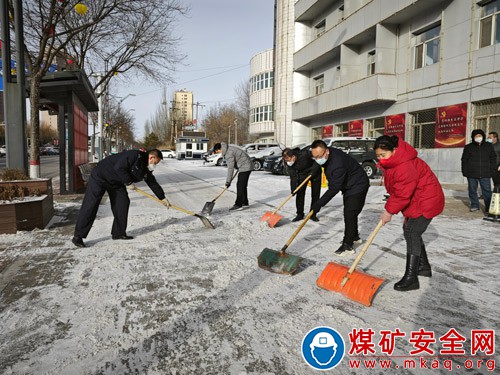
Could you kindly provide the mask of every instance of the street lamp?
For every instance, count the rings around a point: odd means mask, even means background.
[[[130,93],[125,96],[126,97],[120,98],[122,99],[118,102],[118,106],[120,106],[122,102],[128,98],[128,97],[132,96],[136,96],[136,94],[132,93]]]

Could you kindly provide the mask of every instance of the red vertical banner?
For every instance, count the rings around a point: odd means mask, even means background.
[[[435,135],[435,148],[451,148],[464,147],[466,139],[467,113],[467,103],[462,103],[460,104],[437,108]]]
[[[384,135],[392,136],[396,136],[400,139],[404,140],[405,136],[405,113],[401,114],[391,115],[385,117],[384,126]]]
[[[322,127],[322,139],[330,137],[333,137],[333,125],[330,125]]]
[[[355,121],[350,121],[348,125],[348,136],[357,137],[362,137],[363,135],[363,120],[353,120]]]

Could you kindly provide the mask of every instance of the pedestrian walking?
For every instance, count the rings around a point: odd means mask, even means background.
[[[483,130],[479,129],[472,130],[472,142],[465,146],[461,158],[461,168],[463,176],[467,178],[468,184],[468,190],[470,202],[470,212],[480,211],[480,205],[477,192],[479,183],[485,204],[485,213],[489,211],[492,193],[491,186],[491,179],[497,170],[497,164],[496,155],[492,144],[485,141],[485,134]]]
[[[328,189],[313,206],[312,209],[316,215],[340,190],[343,194],[344,218],[344,235],[341,246],[335,252],[336,255],[343,256],[349,254],[354,254],[354,243],[360,243],[361,241],[358,229],[358,217],[364,207],[365,201],[369,186],[369,180],[366,173],[355,159],[342,151],[333,147],[328,147],[324,141],[320,140],[315,140],[311,146],[311,154],[313,159],[321,166],[323,166],[325,175],[328,182]]]
[[[287,164],[290,177],[291,192],[293,193],[302,182],[309,176],[311,176],[310,180],[311,186],[311,209],[318,200],[320,196],[321,188],[321,180],[322,170],[318,163],[315,163],[311,156],[309,148],[302,149],[298,148],[285,148],[282,153],[283,160]],[[296,216],[291,222],[296,222],[304,219],[304,210],[306,190],[307,185],[306,183],[296,194]],[[315,213],[310,219],[318,223],[319,220]]]
[[[492,178],[493,180],[494,186],[500,186],[500,144],[497,132],[491,131],[493,132],[489,132],[488,136],[487,141],[488,142],[492,144],[496,155],[496,170],[493,174]]]
[[[89,233],[96,217],[99,205],[104,193],[108,193],[114,218],[111,234],[113,240],[129,240],[134,238],[126,233],[128,215],[130,200],[126,189],[135,189],[134,183],[144,180],[159,199],[164,200],[169,204],[165,197],[164,191],[153,176],[153,172],[156,166],[163,158],[162,153],[156,149],[148,151],[130,150],[109,156],[98,163],[92,170],[78,217],[72,241],[76,247],[85,247],[83,240]]]
[[[430,277],[432,273],[422,236],[428,227],[433,218],[443,212],[445,199],[442,188],[437,178],[428,165],[418,157],[417,151],[407,143],[395,136],[384,135],[376,139],[374,149],[385,177],[384,181],[389,197],[385,205],[385,209],[380,218],[384,225],[391,221],[393,215],[402,212],[404,218],[403,231],[407,246],[406,265],[404,277],[394,285],[394,290],[405,291],[419,289],[418,275]]]
[[[227,177],[225,186],[230,187],[233,176],[234,170],[238,169],[237,188],[237,195],[235,203],[230,209],[230,211],[235,210],[240,210],[249,207],[248,195],[247,192],[249,176],[253,168],[250,156],[241,148],[235,145],[229,145],[225,143],[218,143],[214,145],[214,153],[221,153],[227,164]]]

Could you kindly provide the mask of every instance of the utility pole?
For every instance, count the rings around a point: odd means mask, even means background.
[[[236,119],[234,120],[235,130],[235,145],[238,145],[237,135],[238,127],[238,120]]]
[[[198,107],[205,107],[205,105],[203,105],[198,102],[194,103],[193,102],[193,106],[196,106],[196,122],[197,120],[196,126],[196,130],[198,130],[199,119],[198,116]]]

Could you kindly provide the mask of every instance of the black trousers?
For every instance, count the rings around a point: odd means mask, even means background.
[[[403,226],[404,235],[407,245],[407,255],[414,254],[412,255],[420,256],[423,248],[425,251],[425,246],[423,242],[422,235],[426,230],[432,219],[428,219],[423,216],[416,218],[405,218]]]
[[[246,171],[248,172],[239,172],[238,174],[237,185],[237,196],[236,200],[235,205],[240,206],[247,205],[249,204],[247,192],[248,182],[251,171]]]
[[[74,237],[86,238],[90,231],[97,214],[100,203],[105,192],[108,192],[112,211],[114,218],[113,224],[111,232],[112,236],[116,236],[125,235],[127,226],[128,214],[130,204],[130,200],[128,194],[124,185],[121,186],[111,185],[91,175],[89,180],[84,198],[79,213],[74,233]]]
[[[309,184],[305,184],[296,194],[296,215],[304,215],[305,198],[307,186]],[[321,190],[321,175],[316,178],[311,180],[311,208],[315,202],[319,199]],[[301,176],[297,179],[291,179],[291,189],[292,193],[307,177],[307,176]]]
[[[344,204],[344,221],[345,225],[344,236],[343,242],[347,244],[352,245],[355,239],[359,238],[358,223],[358,217],[362,210],[364,206],[368,189],[360,193],[348,196],[343,198]]]

